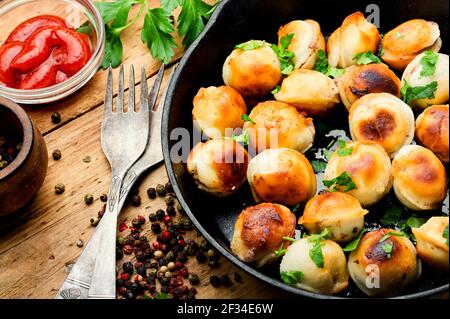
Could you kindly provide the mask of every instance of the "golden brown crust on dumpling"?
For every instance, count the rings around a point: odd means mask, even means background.
[[[268,148],[291,148],[301,152],[307,151],[312,145],[314,141],[315,130],[312,119],[304,116],[296,110],[296,108],[286,103],[275,101],[267,101],[258,104],[254,107],[249,115],[253,122],[245,122],[244,127],[249,133],[249,149],[255,150],[256,152],[260,152]]]
[[[424,224],[418,228],[411,228],[417,242],[416,248],[419,256],[423,261],[439,270],[448,272],[449,268],[449,251],[448,238],[444,238],[443,234],[445,229],[448,229],[449,221],[449,217],[440,216],[442,217],[432,217]]]
[[[424,110],[422,114],[416,119],[416,137],[419,142],[438,156],[443,163],[449,163],[449,105],[434,105]]]
[[[441,205],[446,195],[446,174],[444,166],[438,158],[430,150],[418,145],[409,145],[402,148],[395,157],[392,163],[392,172],[394,179],[394,190],[397,197],[406,207],[415,210],[429,210],[437,208]]]
[[[257,267],[261,267],[266,264],[276,259],[274,251],[280,248],[281,245],[288,246],[289,242],[284,241],[282,237],[293,237],[295,229],[295,215],[291,213],[287,207],[281,205],[269,203],[263,203],[258,205],[248,207],[242,211],[237,220],[235,225],[231,248],[234,254],[244,262],[255,263]]]
[[[335,67],[348,67],[356,63],[353,59],[356,54],[369,51],[376,52],[378,48],[380,37],[378,30],[375,25],[369,23],[361,12],[355,12],[344,19],[343,24],[330,35],[327,45],[328,59],[330,66]]]
[[[357,249],[351,252],[349,256],[348,265],[349,274],[358,287],[369,296],[393,296],[417,279],[420,274],[420,265],[417,258],[414,246],[408,238],[404,236],[393,235],[400,232],[390,229],[381,228],[370,232],[364,235],[360,241]],[[380,282],[379,288],[369,288],[366,284],[366,280],[369,273],[368,268],[376,268],[379,272],[378,278]],[[386,234],[389,237],[385,238]]]
[[[436,52],[440,50],[440,45],[436,45],[440,40],[439,36],[440,36],[439,26],[433,22],[420,19],[414,19],[412,20],[406,21],[384,35],[382,42],[382,46],[384,51],[382,58],[388,65],[397,70],[402,70],[419,54],[424,50],[431,49]]]
[[[316,191],[316,180],[315,175],[310,163],[304,155],[292,149],[282,148],[276,149],[268,149],[262,152],[252,159],[247,170],[247,178],[252,190],[253,195],[256,201],[273,202],[289,206],[293,206],[306,201],[312,197]]]
[[[321,32],[320,26],[316,21],[307,19],[309,20],[299,20],[293,21],[281,27],[278,32],[279,42],[285,35],[294,34],[288,49],[296,54],[293,60],[296,69],[300,68],[305,69],[313,69],[317,60],[317,53],[319,49],[325,50],[325,40]]]
[[[214,87],[212,86],[207,88],[200,88],[193,101],[193,118],[198,124],[201,130],[207,135],[212,138],[220,138],[224,136],[231,136],[233,129],[241,128],[244,122],[241,118],[242,115],[247,113],[247,107],[241,95],[234,89],[232,87],[226,86]],[[227,128],[230,132],[225,132]]]
[[[389,93],[397,97],[400,97],[401,80],[385,65],[383,64],[366,64],[368,65],[353,66],[346,69],[344,75],[340,77],[336,80],[341,100],[348,110],[356,100],[370,93]]]
[[[326,228],[330,231],[330,238],[339,242],[347,242],[357,236],[364,225],[364,215],[369,212],[362,208],[358,200],[354,197],[345,193],[337,192],[327,192],[316,196],[309,200],[305,207],[303,214],[299,220],[299,224],[302,224],[308,231],[308,233],[319,233]]]
[[[265,43],[263,47],[251,50],[247,50],[235,49],[227,58],[223,67],[223,79],[225,84],[230,86],[237,90],[244,98],[253,99],[257,99],[268,95],[275,86],[280,83],[282,76],[280,63],[277,56],[269,44]]]
[[[349,120],[350,132],[353,139],[360,142],[375,142],[382,146],[391,158],[399,151],[402,146],[410,144],[414,137],[414,115],[410,107],[400,99],[388,93],[371,93],[357,100],[351,107],[349,115]]]
[[[332,79],[322,73],[312,70],[301,69],[293,71],[288,77],[286,77],[283,81],[279,92],[274,95],[276,100],[288,103],[296,107],[299,112],[304,112],[310,116],[319,115],[324,115],[334,108],[339,102],[339,98],[338,89]]]
[[[198,144],[192,149],[187,162],[187,170],[193,177],[199,188],[206,192],[219,196],[227,196],[237,191],[245,181],[248,163],[249,159],[247,151],[239,144],[231,140],[221,140],[217,139]]]

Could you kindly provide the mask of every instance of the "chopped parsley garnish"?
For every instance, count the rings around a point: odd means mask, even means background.
[[[301,281],[303,278],[303,273],[300,271],[289,271],[285,272],[280,272],[281,279],[285,284],[290,285],[301,282]]]
[[[390,238],[390,234],[385,234],[379,241],[379,243],[382,243],[383,242],[389,238]]]
[[[293,61],[292,61],[295,56],[294,52],[288,50],[288,48],[294,36],[293,32],[281,38],[279,46],[277,46],[273,44],[271,46],[274,51],[278,57],[279,60],[281,65],[281,73],[285,75],[289,75],[294,69],[294,65]]]
[[[287,249],[285,249],[283,244],[282,243],[278,249],[274,251],[275,256],[278,257],[282,256],[286,253]]]
[[[368,52],[359,53],[354,56],[353,59],[356,63],[358,65],[364,65],[373,63],[377,63],[377,64],[381,63],[381,60],[371,51],[366,51]]]
[[[249,144],[249,134],[247,130],[245,130],[239,135],[232,134],[231,139],[246,146]]]
[[[387,254],[387,258],[391,258],[392,257],[393,245],[392,243],[386,243],[381,246],[381,247],[386,254]]]
[[[321,173],[325,171],[327,163],[323,161],[317,160],[313,160],[312,159],[311,164],[315,173]]]
[[[340,157],[344,157],[352,154],[353,147],[347,147],[346,142],[346,141],[340,139],[338,142],[339,142],[339,146],[340,146],[338,150],[337,149],[337,153]]]
[[[254,124],[256,123],[248,116],[250,115],[244,114],[242,116],[241,114],[241,119],[245,122],[250,122]]]
[[[406,222],[407,226],[408,226],[411,228],[418,228],[424,224],[427,220],[427,218],[412,216],[408,218]]]
[[[261,40],[252,40],[245,42],[237,45],[236,44],[235,49],[240,49],[245,51],[254,50],[260,48],[264,46],[266,42]]]
[[[319,234],[315,234],[308,237],[308,242],[312,243],[312,246],[309,251],[309,255],[312,260],[316,265],[317,267],[322,268],[324,267],[324,259],[322,250],[321,246],[322,246],[321,240],[326,238],[329,234],[329,230],[326,228]]]
[[[344,73],[344,69],[336,68],[329,66],[328,64],[326,52],[324,50],[320,49],[317,53],[317,60],[314,69],[330,77],[335,78],[340,76]]]
[[[421,77],[425,77],[430,76],[434,74],[436,70],[436,65],[438,58],[438,54],[430,50],[428,50],[424,52],[424,56],[421,58],[420,62],[422,66],[422,69],[420,75]]]
[[[391,207],[387,208],[381,220],[382,225],[391,226],[396,225],[400,220],[401,218],[402,210],[403,209],[398,206],[389,206]]]
[[[271,92],[272,95],[274,95],[280,92],[281,88],[280,84],[279,86],[278,84]]]
[[[411,101],[421,99],[427,99],[427,98],[431,99],[435,97],[434,94],[437,89],[438,82],[434,81],[433,81],[428,84],[424,86],[411,87],[407,81],[406,80],[403,86],[400,91],[402,96],[405,103],[410,104]]]
[[[357,188],[356,184],[353,181],[348,173],[344,171],[343,173],[342,173],[337,177],[330,180],[323,180],[323,184],[327,187],[330,192],[340,191],[342,189],[343,192],[347,192]]]
[[[449,245],[449,235],[448,237],[449,233],[448,235],[449,230],[449,226],[447,225],[443,232],[442,236],[446,239],[446,244]]]
[[[357,237],[350,242],[343,248],[344,252],[350,252],[355,250],[358,246],[361,239],[363,235],[366,231],[366,229],[364,228],[362,228]]]

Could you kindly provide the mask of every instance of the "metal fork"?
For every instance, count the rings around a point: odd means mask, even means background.
[[[162,107],[165,97],[163,96],[158,107],[155,108],[157,98],[163,78],[164,72],[164,63],[160,69],[156,77],[151,91],[149,95],[149,108],[155,112],[150,117],[150,125],[148,145],[144,153],[141,157],[129,170],[122,184],[119,199],[117,213],[121,211],[124,205],[126,199],[136,180],[146,171],[162,161],[163,157],[161,147],[161,127]],[[76,298],[87,298],[91,282],[95,264],[95,258],[99,248],[100,240],[103,229],[102,223],[100,223],[84,250],[72,268],[61,288],[56,296],[57,299]],[[171,77],[175,68],[173,68],[170,77]],[[130,87],[130,91],[135,88]]]

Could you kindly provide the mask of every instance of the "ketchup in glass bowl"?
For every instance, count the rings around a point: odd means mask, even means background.
[[[0,94],[10,98],[18,103],[33,104],[40,104],[58,100],[75,92],[91,79],[98,69],[103,58],[105,46],[103,23],[100,14],[91,0],[8,0],[0,3]]]

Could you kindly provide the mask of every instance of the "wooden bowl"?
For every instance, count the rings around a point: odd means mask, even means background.
[[[10,100],[0,96],[0,135],[11,135],[22,140],[23,145],[17,156],[7,167],[0,171],[0,217],[14,213],[32,201],[35,197],[43,183],[47,171],[48,157],[47,149],[43,138],[41,134],[33,124],[24,110],[18,105]]]

